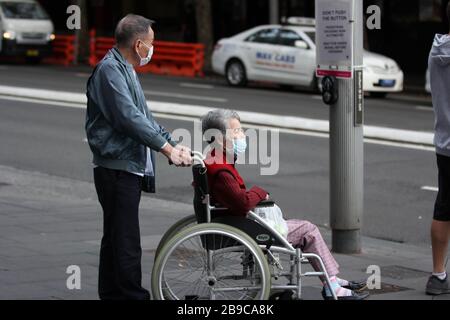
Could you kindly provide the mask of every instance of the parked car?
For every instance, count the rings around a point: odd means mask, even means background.
[[[55,40],[54,30],[54,26],[48,15],[39,3],[34,0],[0,0],[0,55],[7,56],[23,56],[32,61],[38,61],[51,53],[51,41]]]
[[[227,82],[232,86],[245,86],[249,80],[258,81],[266,81],[284,85],[308,87],[315,90],[319,88],[319,82],[316,76],[316,60],[315,31],[314,19],[302,19],[309,22],[302,25],[293,24],[279,25],[262,25],[240,33],[232,37],[223,39],[217,42],[212,58],[212,65],[215,72],[226,77]],[[382,97],[391,92],[401,92],[403,88],[403,72],[394,60],[379,54],[364,51],[364,75],[363,82],[364,90],[375,96]]]

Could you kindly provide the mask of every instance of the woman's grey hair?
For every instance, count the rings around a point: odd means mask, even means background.
[[[116,28],[115,32],[115,36],[116,42],[118,47],[125,48],[131,46],[138,38],[145,37],[148,33],[154,21],[138,15],[133,14],[129,14],[122,18],[119,22]]]
[[[225,109],[218,109],[209,112],[201,118],[202,126],[202,132],[204,136],[209,131],[212,133],[213,130],[220,131],[224,137],[225,136],[228,128],[229,130],[229,119],[236,119],[240,121],[240,117],[236,111]],[[209,143],[211,143],[215,140],[215,136],[207,137],[205,136]]]

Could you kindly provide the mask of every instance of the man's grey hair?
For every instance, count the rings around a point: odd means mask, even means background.
[[[135,41],[139,38],[144,37],[148,34],[149,30],[155,21],[146,18],[142,16],[133,14],[128,14],[118,22],[115,32],[115,37],[117,46],[121,48],[125,48],[133,45]]]
[[[203,135],[209,131],[216,130],[220,131],[225,138],[227,130],[229,128],[229,119],[236,119],[240,121],[240,117],[236,111],[225,109],[218,109],[209,112],[201,118],[202,126],[202,131]],[[206,137],[209,141],[207,142],[212,143],[215,139],[215,137]]]

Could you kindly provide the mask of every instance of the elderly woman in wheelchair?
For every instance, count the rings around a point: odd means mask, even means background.
[[[365,281],[357,282],[344,280],[337,277],[339,266],[331,254],[317,227],[308,221],[298,220],[284,220],[278,216],[278,224],[267,217],[282,213],[277,205],[271,200],[268,192],[257,186],[247,189],[234,164],[238,155],[246,151],[246,139],[237,113],[229,110],[216,110],[210,112],[202,118],[202,130],[211,144],[211,150],[205,159],[201,153],[194,152],[194,161],[197,163],[193,166],[194,206],[195,215],[184,218],[169,229],[161,240],[155,255],[155,261],[152,274],[152,295],[157,299],[268,299],[274,291],[288,293],[289,297],[302,299],[302,281],[304,277],[318,276],[323,284],[322,295],[324,299],[355,300],[364,299],[369,295],[361,290],[365,288]],[[301,272],[304,263],[310,263],[315,272]],[[275,284],[280,279],[287,279],[287,284]]]

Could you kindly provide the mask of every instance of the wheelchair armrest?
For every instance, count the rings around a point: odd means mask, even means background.
[[[210,209],[213,210],[220,211],[229,210],[229,209],[225,207],[221,207],[211,206]]]
[[[273,207],[275,205],[275,201],[271,199],[267,200],[264,200],[260,202],[256,205],[256,208]]]

